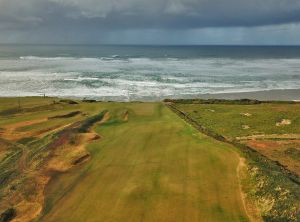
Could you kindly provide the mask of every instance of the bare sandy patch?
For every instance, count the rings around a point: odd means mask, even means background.
[[[250,129],[250,126],[248,125],[242,125],[242,128],[245,130]]]
[[[105,113],[102,119],[99,123],[100,124],[102,124],[106,122],[110,119],[110,113],[109,112],[105,112]]]
[[[60,124],[37,131],[36,130],[24,131],[18,131],[18,129],[23,127],[30,126],[48,121],[49,121],[48,118],[42,118],[44,119],[40,119],[29,121],[20,122],[13,124],[8,125],[4,127],[2,131],[0,131],[0,135],[1,137],[10,141],[17,141],[24,138],[34,137],[41,138],[49,134],[57,132],[64,129],[68,127],[72,124],[66,124],[64,125]]]
[[[20,222],[31,221],[37,217],[42,211],[44,202],[44,191],[45,187],[51,178],[48,176],[43,176],[40,175],[31,179],[34,181],[34,186],[35,192],[32,192],[29,197],[28,195],[24,196],[24,194],[18,194],[22,196],[22,201],[15,205],[15,208],[17,212],[17,216],[11,221],[14,222]]]
[[[243,116],[250,117],[253,115],[250,113],[239,113]]]
[[[129,112],[127,111],[126,110],[123,117],[123,121],[127,122],[129,118]]]
[[[285,139],[283,140],[289,139],[293,140],[296,139],[300,139],[300,134],[260,134],[256,135],[246,136],[240,137],[236,137],[237,140],[257,140],[274,139]]]
[[[30,131],[24,132],[17,131],[18,128],[24,127],[36,124],[45,122],[49,119],[45,118],[42,118],[44,119],[39,119],[27,121],[20,122],[4,126],[2,131],[0,132],[0,136],[5,139],[9,140],[14,141],[18,140],[22,138],[29,137],[33,136],[33,132]]]
[[[289,125],[291,124],[291,120],[287,119],[282,119],[282,121],[281,122],[277,122],[276,125],[276,126],[280,126]]]
[[[74,166],[87,161],[90,157],[90,155],[85,148],[86,144],[100,138],[97,134],[93,133],[80,133],[73,138],[72,144],[68,143],[69,144],[65,144],[60,147],[56,149],[54,154],[50,161],[49,161],[47,166],[47,170],[53,171],[64,172],[70,169]]]
[[[22,178],[16,178],[13,184],[23,184],[21,189],[12,190],[8,187],[5,193],[6,193],[5,200],[6,206],[0,206],[1,209],[13,206],[16,211],[16,217],[11,221],[16,222],[25,222],[34,220],[42,212],[44,203],[45,201],[44,190],[51,178],[49,172],[53,171],[58,172],[65,172],[76,165],[84,163],[90,159],[90,155],[85,148],[86,144],[100,138],[96,133],[81,133],[80,134],[76,134],[74,138],[69,137],[69,135],[65,136],[63,133],[61,136],[63,138],[58,138],[56,142],[53,143],[54,147],[48,147],[53,152],[50,157],[45,166],[41,168],[36,168],[31,164],[26,164],[26,157],[28,153],[24,151],[18,163],[18,166],[22,172]]]
[[[47,145],[44,160],[43,158],[40,167],[35,160],[31,160],[28,147],[17,143],[18,147],[23,150],[22,154],[16,163],[16,166],[21,174],[6,185],[3,192],[5,195],[0,203],[0,213],[4,212],[7,209],[12,208],[15,210],[16,214],[12,221],[17,222],[26,222],[34,220],[42,212],[45,200],[44,190],[51,178],[51,172],[65,172],[75,166],[84,163],[90,159],[90,153],[85,148],[86,145],[91,142],[100,138],[97,134],[92,132],[84,133],[79,133],[77,129],[78,124],[74,124],[70,125],[70,124],[54,129],[55,130],[50,132],[59,131],[56,137],[51,143]],[[37,121],[28,121],[16,124],[10,125],[9,129],[12,137],[13,136],[17,127],[28,125],[39,122],[43,120]]]

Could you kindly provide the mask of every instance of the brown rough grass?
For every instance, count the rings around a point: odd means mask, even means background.
[[[47,131],[47,133],[54,133],[58,131],[62,131],[61,135],[50,144],[47,150],[50,154],[43,167],[36,167],[34,162],[28,162],[28,151],[27,147],[20,144],[17,145],[24,150],[16,165],[20,173],[20,176],[11,181],[4,191],[5,195],[0,203],[0,210],[6,209],[12,206],[16,211],[16,217],[11,221],[16,222],[24,222],[31,221],[37,217],[42,211],[45,199],[44,192],[46,186],[51,178],[51,172],[65,172],[76,165],[84,163],[90,159],[90,155],[84,147],[89,143],[100,138],[97,134],[92,132],[86,133],[78,133],[73,127],[77,125],[66,124],[66,125]],[[17,141],[18,139],[30,136],[35,135],[32,131],[24,132],[17,131],[18,128],[46,121],[46,118],[36,120],[20,122],[19,123],[7,125],[0,136],[11,142]],[[69,127],[70,128],[64,131],[63,130]],[[2,153],[6,153],[4,149]],[[13,189],[12,187],[17,187]]]
[[[74,162],[79,159],[85,156],[90,156],[90,155],[86,150],[85,148],[86,144],[99,138],[98,134],[92,133],[82,133],[75,136],[76,144],[70,144],[68,143],[63,145],[56,149],[53,156],[48,163],[46,168],[50,171],[64,172],[70,169],[74,166]],[[86,161],[90,158],[86,158],[81,163]]]
[[[282,140],[278,141],[272,140],[250,140],[246,142],[246,144],[264,155],[271,159],[271,160],[278,161],[289,170],[295,173],[299,176],[300,176],[300,161],[293,157],[286,154],[285,151],[289,148],[294,147],[292,148],[300,150],[300,140]]]
[[[0,133],[1,138],[3,138],[12,141],[16,141],[23,138],[27,137],[31,137],[34,136],[34,132],[30,131],[24,132],[17,131],[17,129],[22,127],[29,126],[34,124],[46,122],[49,119],[45,118],[41,118],[43,119],[38,119],[27,121],[19,122],[12,124],[7,125],[3,127],[3,129]]]

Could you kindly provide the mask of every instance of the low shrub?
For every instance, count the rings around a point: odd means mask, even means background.
[[[88,118],[84,121],[78,129],[78,130],[80,133],[84,133],[88,132],[91,126],[97,122],[102,120],[102,119],[107,111],[102,111],[102,112],[98,114]]]
[[[58,101],[61,103],[65,103],[73,105],[77,104],[79,103],[73,100],[67,99],[63,99]]]
[[[16,215],[16,210],[14,208],[10,208],[6,210],[0,215],[0,222],[8,222],[12,220]]]
[[[287,104],[296,104],[296,102],[292,101],[262,101],[250,99],[241,99],[235,100],[217,99],[165,99],[164,102],[170,103],[191,104],[215,104],[242,105],[250,105],[266,103]]]
[[[71,112],[67,114],[54,116],[53,117],[49,117],[48,119],[52,119],[63,118],[70,118],[75,116],[81,113],[81,111],[73,111],[75,112]]]
[[[89,103],[96,103],[97,101],[98,100],[85,99],[83,100],[82,101],[82,102]]]

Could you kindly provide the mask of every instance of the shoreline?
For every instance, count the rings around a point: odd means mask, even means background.
[[[261,91],[243,92],[223,93],[219,93],[211,94],[213,93],[191,95],[169,96],[163,96],[155,98],[148,97],[146,96],[142,98],[134,98],[128,99],[118,97],[110,96],[88,96],[84,97],[80,96],[71,96],[49,95],[46,94],[46,97],[51,98],[71,99],[78,100],[93,100],[105,102],[160,102],[166,99],[221,99],[230,100],[247,99],[265,101],[291,101],[300,102],[300,89],[280,89],[276,90],[269,90]],[[11,98],[34,97],[44,97],[41,95],[35,95],[13,96],[1,96],[0,94],[0,98]]]
[[[242,99],[253,99],[263,101],[300,101],[300,89],[281,89],[279,90],[273,90],[259,91],[247,92],[227,93],[206,94],[200,94],[195,97],[195,98],[204,99],[225,99],[229,100]]]

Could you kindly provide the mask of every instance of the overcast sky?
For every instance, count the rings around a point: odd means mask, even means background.
[[[0,43],[22,43],[91,44],[213,44],[252,44],[287,45],[300,44],[300,0],[0,0]]]

